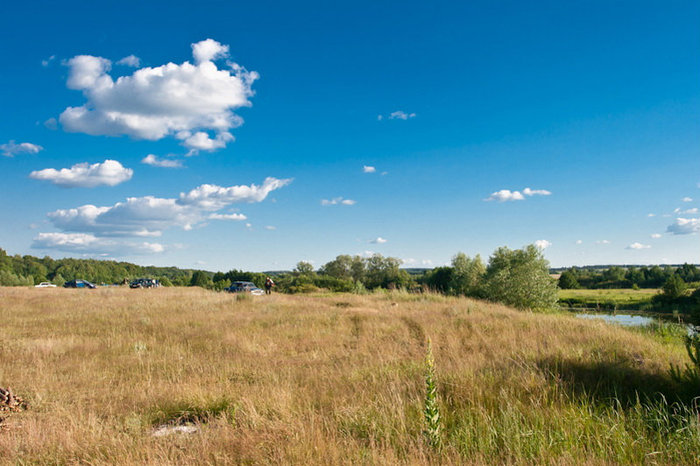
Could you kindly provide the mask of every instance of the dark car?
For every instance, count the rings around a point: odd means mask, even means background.
[[[230,287],[224,289],[227,291],[233,293],[238,293],[240,292],[245,293],[249,293],[253,295],[263,295],[264,291],[251,282],[241,281],[237,281],[232,283]]]
[[[62,285],[66,288],[84,288],[95,289],[96,285],[86,280],[78,279],[74,280],[73,280],[66,282]]]
[[[140,278],[133,281],[129,284],[130,288],[134,289],[139,288],[152,288],[159,287],[160,285],[159,281],[155,279],[147,278]]]

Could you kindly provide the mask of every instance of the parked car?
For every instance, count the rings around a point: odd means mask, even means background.
[[[258,296],[260,295],[264,295],[264,290],[258,288],[255,284],[251,282],[241,281],[237,281],[232,283],[230,287],[229,287],[224,290],[232,293],[239,293],[237,292],[248,293]]]
[[[42,282],[39,284],[34,286],[37,288],[53,288],[58,286],[49,282]]]
[[[159,287],[160,285],[159,281],[155,279],[147,278],[140,278],[133,281],[129,284],[130,288],[134,289],[139,288],[152,288]]]
[[[96,285],[86,280],[78,279],[74,280],[73,280],[66,282],[62,285],[66,288],[84,288],[95,289]]]

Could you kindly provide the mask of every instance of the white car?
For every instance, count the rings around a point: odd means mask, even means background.
[[[58,286],[49,282],[42,282],[39,284],[34,286],[37,288],[49,288],[56,287]]]

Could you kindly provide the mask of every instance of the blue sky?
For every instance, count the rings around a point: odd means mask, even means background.
[[[87,8],[83,2],[6,3],[2,8],[0,91],[0,168],[2,172],[0,246],[12,254],[112,258],[140,263],[223,270],[289,269],[302,259],[319,266],[338,255],[379,253],[403,259],[406,266],[437,266],[448,262],[457,251],[487,257],[498,246],[520,247],[537,241],[554,266],[619,263],[700,262],[700,32],[700,2],[683,2],[255,2],[97,2]]]

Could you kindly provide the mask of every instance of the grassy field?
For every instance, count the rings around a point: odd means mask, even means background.
[[[638,309],[643,306],[651,303],[651,298],[660,292],[655,289],[641,289],[637,290],[629,289],[577,289],[575,290],[559,290],[559,297],[560,303],[567,303],[572,306],[578,306],[592,308],[600,307],[606,309]]]
[[[0,464],[615,464],[697,464],[700,457],[700,433],[697,416],[688,403],[688,388],[675,385],[668,375],[669,363],[686,363],[681,341],[562,315],[537,315],[466,299],[400,294],[237,297],[193,288],[71,290],[0,288],[0,387],[10,387],[29,402],[28,410],[8,416],[0,430]],[[440,415],[442,448],[430,448],[424,433],[425,363],[427,338],[432,340]],[[153,436],[158,425],[195,425],[197,433]]]

